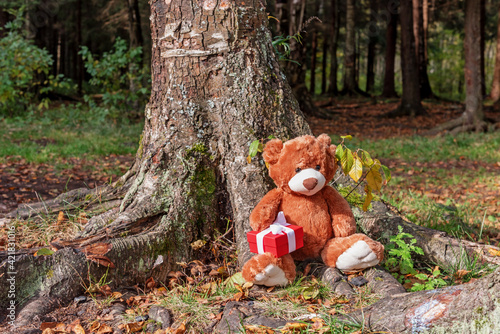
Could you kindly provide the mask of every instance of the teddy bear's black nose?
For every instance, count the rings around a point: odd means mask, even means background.
[[[307,178],[309,179],[305,179],[303,182],[304,187],[308,190],[311,190],[315,188],[318,183],[318,180],[315,178]]]

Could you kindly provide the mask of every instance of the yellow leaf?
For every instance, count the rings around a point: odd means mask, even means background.
[[[365,200],[363,206],[363,211],[367,211],[371,202],[373,198],[370,186],[369,185],[365,185],[365,191],[367,195],[366,194]]]
[[[363,167],[361,159],[356,155],[354,157],[354,162],[352,167],[349,173],[349,175],[356,183],[361,178],[363,171]]]
[[[251,158],[249,154],[247,157],[247,161],[250,165],[251,161]]]
[[[366,180],[368,184],[373,191],[380,191],[382,186],[382,177],[380,171],[377,169],[372,168],[367,174],[366,176]]]
[[[343,154],[341,158],[341,164],[344,174],[348,175],[352,168],[354,162],[354,158],[351,150],[347,148],[343,151]]]

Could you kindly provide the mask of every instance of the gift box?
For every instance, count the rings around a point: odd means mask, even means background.
[[[247,233],[247,239],[249,243],[251,252],[253,253],[262,254],[268,252],[274,254],[277,258],[292,252],[299,248],[303,247],[303,228],[299,226],[288,224],[285,219],[283,212],[279,212],[277,218],[270,227],[260,232],[252,231]]]

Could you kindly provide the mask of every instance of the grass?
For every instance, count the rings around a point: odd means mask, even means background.
[[[497,131],[492,133],[465,133],[454,136],[448,135],[437,137],[423,137],[419,136],[407,137],[395,137],[384,139],[370,140],[368,139],[362,140],[355,138],[345,144],[352,149],[360,147],[370,152],[377,153],[372,155],[380,158],[395,159],[400,159],[407,162],[435,162],[453,160],[463,160],[478,161],[495,164],[500,161],[500,136]],[[340,142],[340,137],[333,135],[333,143]]]
[[[0,162],[6,162],[7,158],[14,159],[24,159],[29,163],[48,163],[59,162],[63,159],[74,157],[84,158],[93,161],[112,154],[119,155],[135,154],[138,146],[140,134],[143,127],[142,122],[130,123],[107,120],[78,105],[62,106],[45,111],[41,114],[27,114],[22,117],[0,119]],[[61,163],[60,168],[66,168],[72,165]]]

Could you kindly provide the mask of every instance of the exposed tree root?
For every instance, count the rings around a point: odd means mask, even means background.
[[[484,121],[478,122],[478,125],[471,122],[465,113],[460,116],[460,117],[441,124],[426,132],[423,134],[429,136],[436,135],[445,131],[453,135],[455,135],[459,133],[475,131],[478,132],[487,130],[488,123]]]
[[[500,305],[498,301],[500,297],[500,268],[493,273],[473,283],[458,285],[435,290],[398,294],[383,299],[367,307],[342,317],[346,321],[362,324],[371,331],[383,331],[393,333],[415,333],[429,330],[433,333],[493,333],[498,328],[499,322]]]

